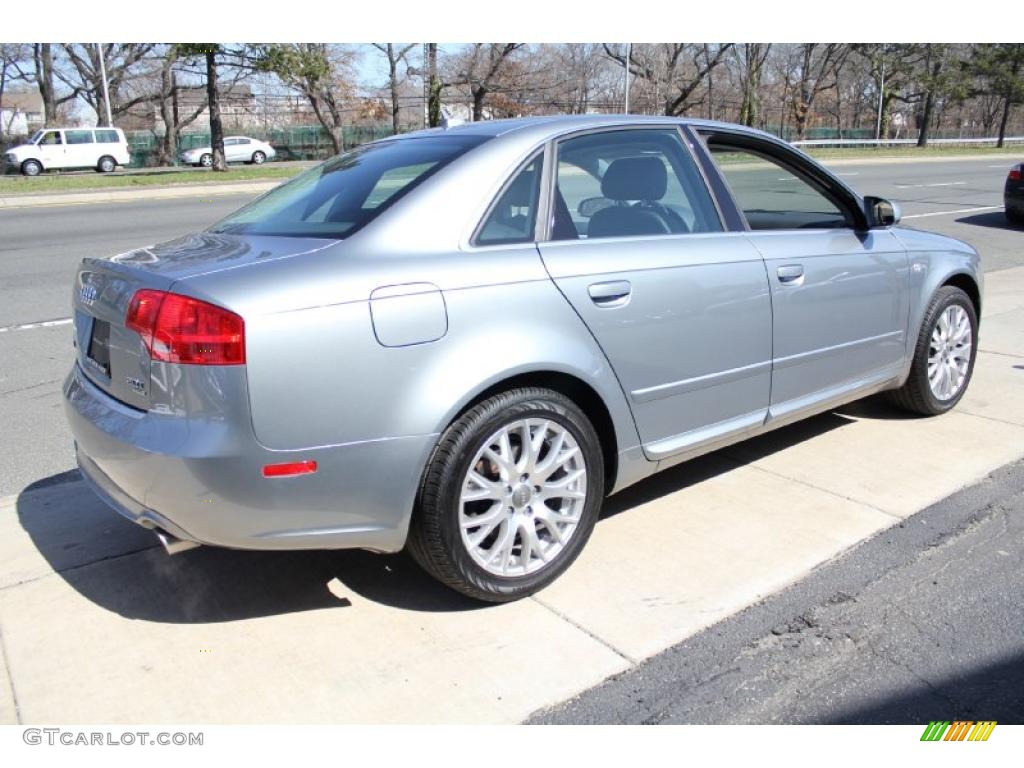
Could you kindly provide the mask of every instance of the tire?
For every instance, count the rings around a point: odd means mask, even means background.
[[[891,400],[897,405],[909,411],[924,415],[939,415],[952,409],[964,395],[970,382],[977,354],[978,321],[975,307],[969,296],[962,289],[952,286],[945,286],[936,291],[928,305],[919,334],[908,379],[902,387],[889,393]],[[960,344],[954,343],[965,327],[957,321],[946,336],[952,337],[949,347],[942,348],[933,343],[933,337],[944,333],[939,326],[945,316],[947,327],[951,317],[965,319],[969,328],[969,336],[960,336]],[[929,378],[930,361],[935,362],[939,378],[937,386]],[[959,376],[959,383],[948,395],[943,392],[944,381],[948,381],[951,387]],[[950,369],[949,378],[945,380],[941,378],[943,365]],[[964,340],[968,345],[965,361]],[[952,363],[948,363],[944,354]]]
[[[1006,208],[1005,213],[1006,219],[1012,224],[1020,225],[1024,223],[1024,213],[1016,209]]]
[[[39,175],[43,170],[42,166],[38,161],[29,159],[23,162],[21,166],[21,173],[26,176],[34,177]]]
[[[505,603],[530,595],[551,583],[571,565],[592,533],[604,496],[604,458],[596,431],[582,411],[567,397],[551,390],[532,387],[512,390],[493,396],[465,412],[442,435],[427,466],[411,524],[407,548],[419,565],[443,584],[476,600]],[[523,424],[539,451],[523,456]],[[460,520],[483,520],[479,526],[460,526]],[[498,435],[511,427],[515,428],[503,444]],[[536,488],[542,488],[552,496],[538,499]],[[463,500],[463,494],[480,496],[479,500]],[[483,482],[470,479],[471,468]],[[526,457],[535,467],[526,466]]]
[[[265,162],[266,158],[265,153],[261,151],[257,151],[252,154],[251,162],[256,165],[261,165]]]
[[[114,158],[109,156],[105,156],[99,159],[97,166],[97,171],[101,173],[110,173],[116,170],[117,164]]]
[[[204,153],[200,158],[199,164],[201,167],[208,168],[212,167],[213,163],[213,159],[212,154],[208,153]]]

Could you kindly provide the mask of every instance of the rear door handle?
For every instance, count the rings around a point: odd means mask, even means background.
[[[802,265],[784,265],[777,268],[777,276],[779,281],[784,284],[791,285],[798,285],[802,284],[804,276],[804,269]]]
[[[591,284],[588,289],[588,294],[596,306],[607,307],[620,306],[627,302],[631,292],[631,282],[623,280]]]

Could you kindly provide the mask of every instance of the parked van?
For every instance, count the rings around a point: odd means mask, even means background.
[[[24,176],[38,176],[43,170],[59,169],[92,168],[99,172],[108,173],[114,171],[118,165],[127,166],[130,161],[128,144],[123,131],[118,128],[49,128],[38,130],[27,143],[10,148],[5,155],[5,163],[17,167]]]

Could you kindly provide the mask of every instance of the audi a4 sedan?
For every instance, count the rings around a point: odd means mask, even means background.
[[[73,298],[76,360],[63,389],[82,474],[113,509],[156,532],[174,549],[201,544],[244,549],[360,548],[384,553],[407,549],[424,569],[452,588],[486,602],[514,600],[546,586],[572,564],[594,528],[604,497],[692,457],[881,391],[919,414],[941,414],[955,406],[971,381],[983,283],[976,251],[958,240],[898,226],[899,208],[880,198],[862,197],[810,158],[768,134],[727,124],[685,119],[587,116],[497,121],[415,133],[369,144],[310,169],[200,233],[104,259],[84,259],[77,273]]]

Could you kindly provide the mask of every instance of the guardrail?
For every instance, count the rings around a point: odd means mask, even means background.
[[[914,145],[918,142],[917,138],[905,138],[903,139],[824,139],[802,140],[790,142],[794,146],[863,146]],[[928,145],[995,144],[999,141],[995,136],[991,138],[934,138],[928,140]],[[1024,136],[1004,137],[1004,143],[1015,142],[1024,142]]]

